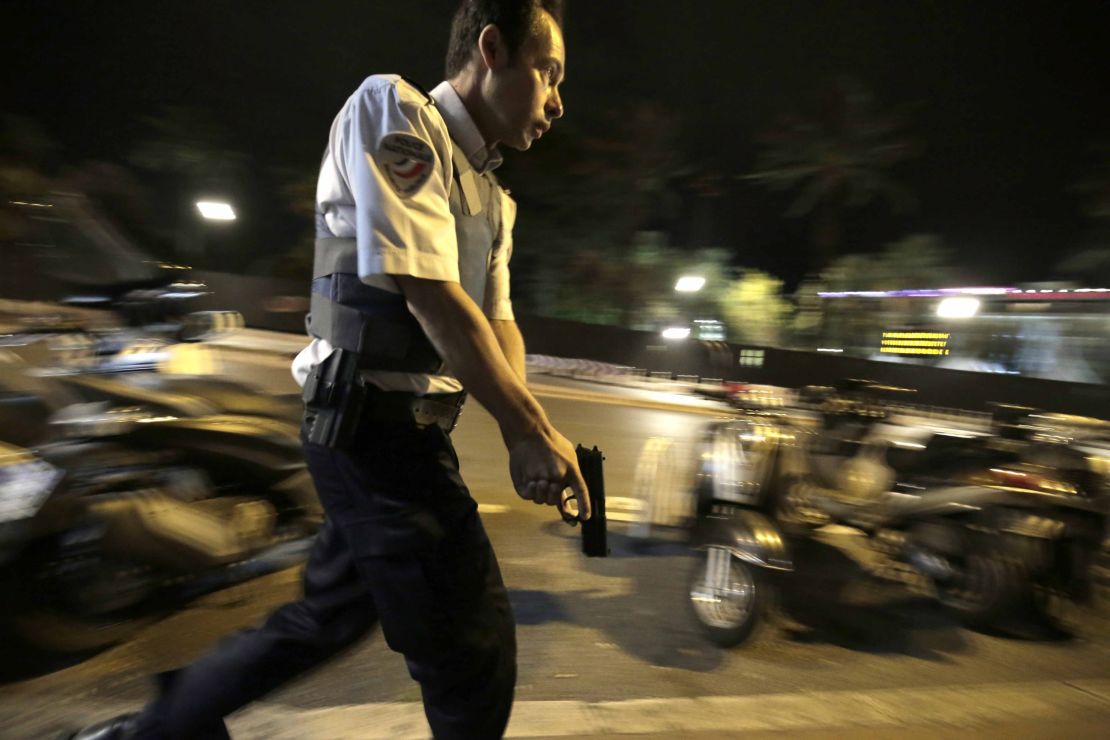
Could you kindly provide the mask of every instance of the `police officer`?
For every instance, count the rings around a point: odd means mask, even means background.
[[[141,712],[84,729],[75,738],[227,738],[223,717],[324,661],[380,624],[389,647],[403,654],[411,675],[421,686],[427,719],[436,738],[495,738],[505,732],[516,678],[514,622],[497,561],[460,472],[450,436],[466,390],[494,415],[509,453],[511,480],[519,495],[538,504],[563,505],[568,491],[577,497],[581,518],[589,518],[589,502],[571,443],[557,432],[525,385],[523,340],[513,320],[508,271],[516,206],[491,174],[501,161],[498,145],[526,151],[564,113],[559,93],[565,60],[559,0],[464,0],[453,21],[444,82],[428,93],[398,75],[372,75],[349,98],[334,120],[317,185],[317,239],[309,330],[315,338],[294,362],[294,375],[305,388],[306,414],[302,433],[307,461],[327,515],[304,572],[304,599],[276,610],[258,629],[237,634],[191,666],[159,677],[160,695]]]

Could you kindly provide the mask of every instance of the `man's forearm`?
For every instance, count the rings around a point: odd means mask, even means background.
[[[548,432],[550,426],[543,409],[523,384],[523,341],[519,339],[519,348],[510,350],[519,357],[519,372],[513,365],[486,317],[459,284],[398,276],[397,280],[419,322],[438,352],[466,388],[497,420],[507,442],[532,434]]]
[[[512,320],[491,320],[490,324],[501,350],[510,366],[523,382],[527,382],[525,358],[525,344],[517,323]]]
[[[570,487],[577,498],[582,519],[590,517],[589,497],[577,463],[574,445],[554,428],[540,405],[523,383],[523,342],[518,340],[507,352],[520,359],[521,375],[512,368],[489,321],[459,284],[401,276],[395,276],[415,316],[439,353],[466,388],[498,421],[509,455],[510,475],[518,495],[536,502],[559,505],[565,488]]]

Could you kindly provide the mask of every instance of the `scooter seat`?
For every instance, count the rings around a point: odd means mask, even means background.
[[[824,499],[815,508],[829,516],[832,521],[851,527],[866,531],[870,531],[881,518],[881,508],[869,502],[852,503],[846,500]]]

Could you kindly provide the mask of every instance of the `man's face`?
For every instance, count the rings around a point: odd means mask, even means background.
[[[543,12],[538,27],[522,45],[512,63],[492,75],[490,81],[490,102],[499,130],[497,138],[505,145],[518,150],[527,150],[564,112],[558,89],[564,77],[565,55],[562,33],[550,14]]]

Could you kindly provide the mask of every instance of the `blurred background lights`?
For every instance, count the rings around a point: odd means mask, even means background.
[[[940,301],[937,307],[936,313],[938,317],[955,319],[964,318],[970,318],[978,313],[980,306],[980,300],[970,297],[949,297]]]
[[[675,340],[688,338],[691,330],[687,327],[670,327],[663,330],[662,334],[663,338]]]
[[[236,220],[236,215],[234,210],[231,205],[225,202],[215,201],[197,201],[196,206],[202,217],[207,220],[226,221],[232,221]]]
[[[700,276],[681,276],[675,284],[675,291],[682,292],[696,292],[702,289],[705,283],[705,278]]]
[[[711,341],[724,341],[726,337],[725,327],[722,321],[714,319],[695,319],[694,322],[696,330],[696,338],[700,340]]]

